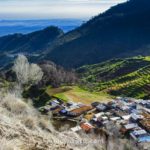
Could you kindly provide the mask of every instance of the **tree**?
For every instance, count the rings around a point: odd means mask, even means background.
[[[75,73],[74,71],[66,70],[65,69],[61,67],[56,65],[53,63],[49,61],[47,61],[43,63],[40,66],[42,69],[44,73],[43,79],[42,80],[41,85],[51,85],[51,86],[56,88],[61,86],[62,85],[71,85],[77,82],[77,78]]]
[[[29,79],[28,80],[29,76],[29,66],[30,66],[28,61],[26,57],[23,55],[18,55],[18,57],[16,59],[14,63],[13,70],[16,74],[17,79],[19,84],[26,84],[27,83]]]
[[[18,56],[15,61],[14,63],[13,70],[16,74],[16,75],[19,85],[22,85],[20,86],[29,84],[31,85],[36,84],[42,79],[43,75],[42,69],[36,64],[31,63],[31,64],[29,63],[27,58],[23,55],[18,55]]]
[[[36,64],[31,64],[29,68],[29,82],[32,84],[36,84],[42,79],[43,75],[42,69]]]

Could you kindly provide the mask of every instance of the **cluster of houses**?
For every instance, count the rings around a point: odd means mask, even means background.
[[[70,129],[74,132],[80,132],[78,131],[83,130],[86,132],[90,132],[95,129],[100,128],[105,128],[107,124],[112,123],[118,128],[119,133],[123,136],[131,139],[138,145],[142,145],[146,149],[150,149],[150,100],[137,100],[132,98],[128,98],[118,97],[116,99],[110,102],[106,103],[95,102],[90,105],[87,105],[80,103],[69,102],[65,103],[62,101],[57,99],[50,102],[48,106],[46,107],[45,108],[45,112],[51,111],[52,112],[54,117],[59,117],[65,119],[73,119],[77,121],[78,122],[77,126],[76,126]]]

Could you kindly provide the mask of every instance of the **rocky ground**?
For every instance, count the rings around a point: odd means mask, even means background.
[[[20,99],[15,97],[15,95],[9,94],[7,96],[3,97],[1,95],[0,106],[0,146],[0,150],[56,150],[61,150],[65,149],[66,150],[71,149],[71,147],[59,139],[58,133],[55,131],[46,117],[42,116],[29,104],[27,104]]]

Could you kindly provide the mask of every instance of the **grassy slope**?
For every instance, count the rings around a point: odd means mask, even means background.
[[[90,83],[90,87],[88,86],[86,87],[90,88],[92,82],[92,89],[95,91],[100,92],[104,92],[117,96],[117,95],[128,96],[139,98],[146,98],[144,99],[150,98],[150,92],[149,94],[150,88],[150,56],[144,57],[138,56],[140,57],[135,57],[124,59],[115,59],[98,64],[86,66],[84,66],[78,69],[79,74],[81,75],[82,79],[83,82]]]
[[[82,102],[86,104],[93,103],[91,102],[98,101],[107,101],[111,99],[112,98],[108,95],[103,93],[99,94],[100,93],[91,92],[84,90],[76,86],[66,86],[62,87],[53,89],[55,88],[47,88],[47,93],[50,95],[52,95],[62,99],[65,101],[69,100],[71,101],[78,102]]]
[[[1,91],[6,92],[7,91],[10,85],[9,82],[8,82],[5,80],[1,78],[0,79],[0,91],[3,92]]]

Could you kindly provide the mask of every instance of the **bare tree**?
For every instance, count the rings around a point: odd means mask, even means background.
[[[58,87],[62,85],[62,84],[71,85],[77,82],[77,78],[75,72],[68,70],[70,71],[68,71],[61,67],[54,64],[55,63],[49,62],[44,62],[46,63],[42,63],[40,66],[42,69],[44,73],[43,80],[42,78],[42,83],[40,84],[45,85],[51,85],[53,87]]]
[[[18,56],[15,61],[14,63],[13,70],[16,74],[17,78],[19,84],[26,84],[28,82],[29,74],[29,66],[30,66],[28,61],[26,57],[23,55],[18,55]]]
[[[37,84],[42,78],[43,77],[43,73],[40,67],[36,64],[31,64],[29,68],[29,82],[32,84]]]
[[[13,70],[16,74],[19,85],[25,85],[29,84],[31,85],[36,84],[42,79],[43,75],[42,69],[36,64],[31,64],[29,63],[27,58],[23,55],[18,55],[18,56],[14,63]]]

